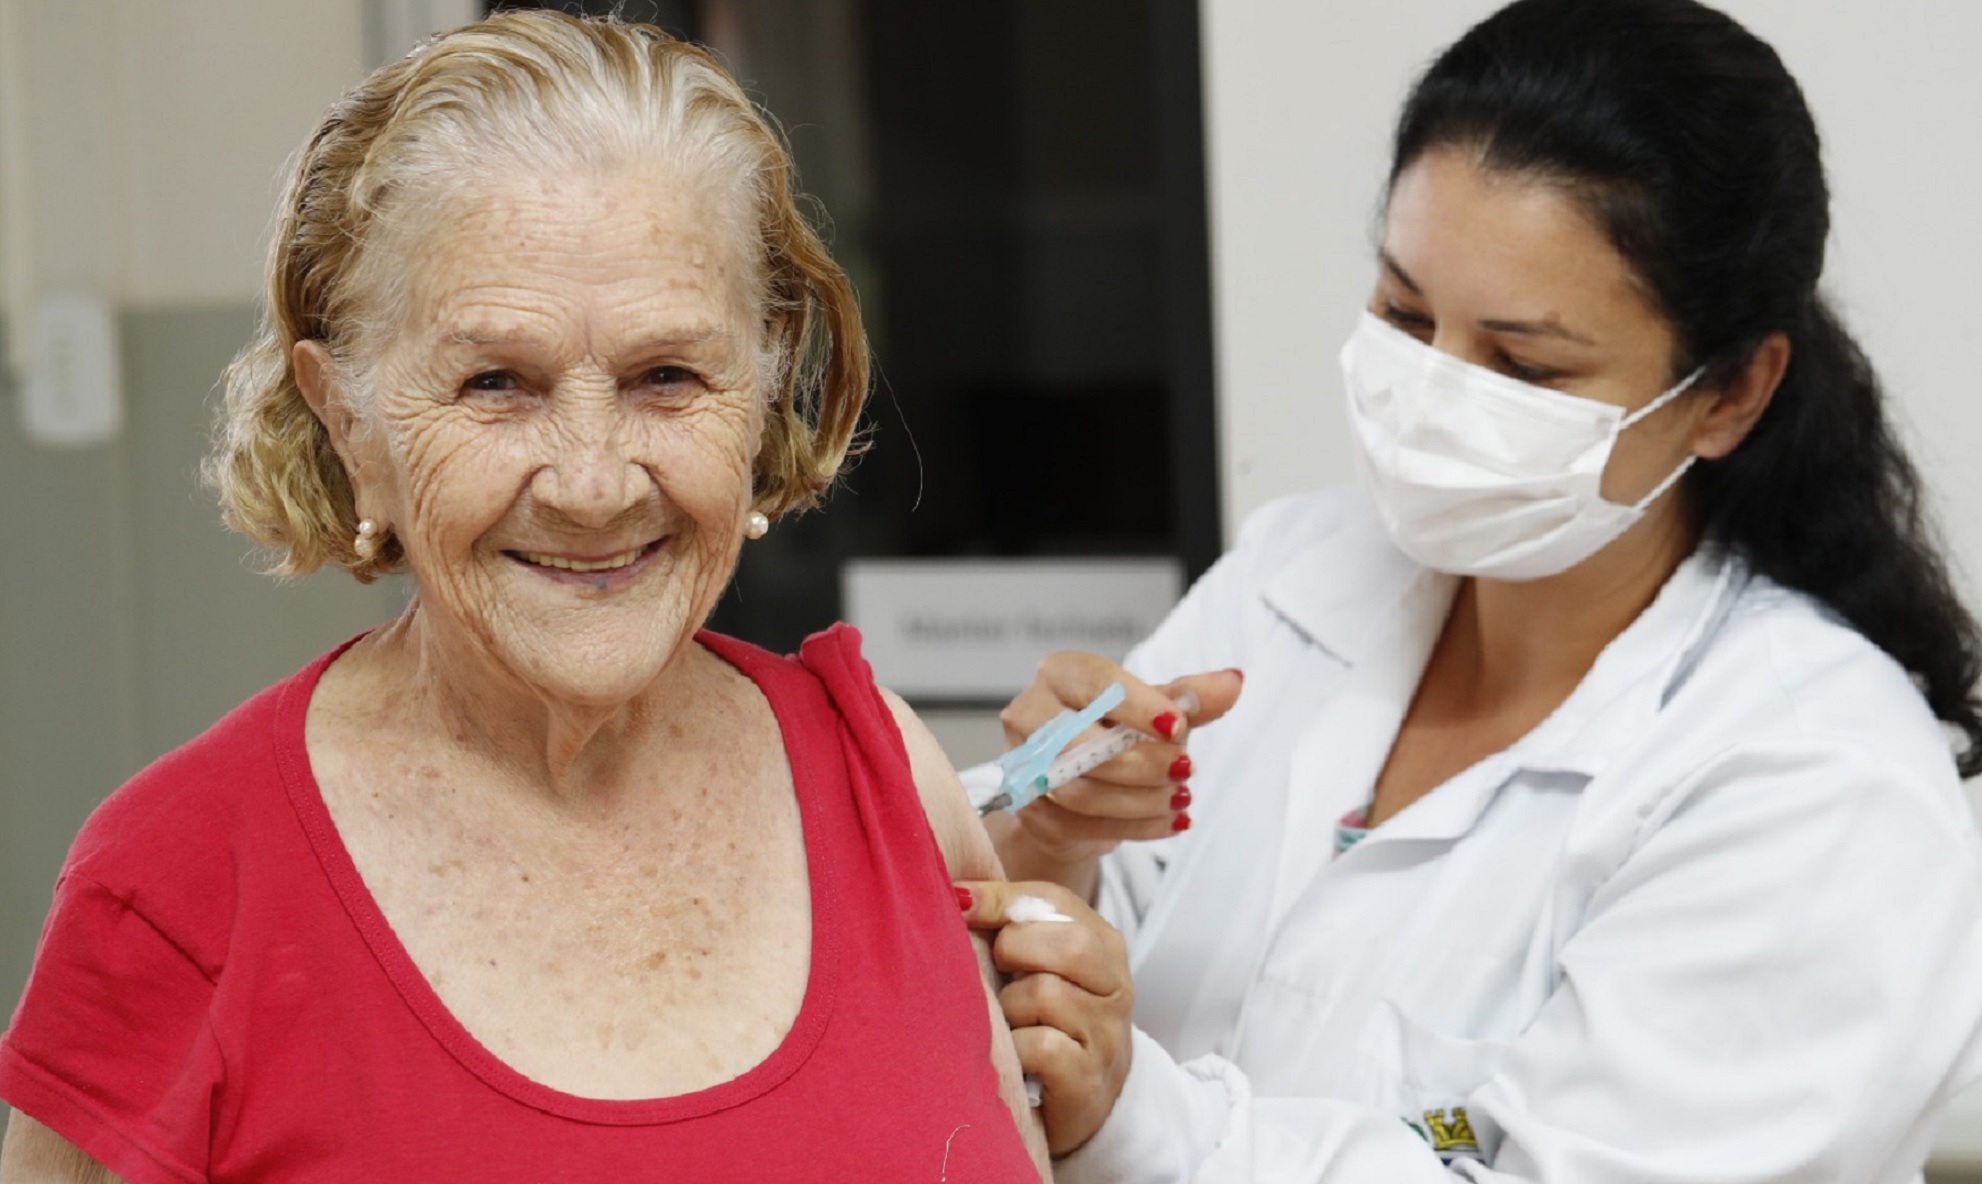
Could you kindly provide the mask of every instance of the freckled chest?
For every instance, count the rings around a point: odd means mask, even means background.
[[[667,1097],[726,1081],[765,1059],[790,1029],[804,997],[810,950],[810,903],[802,829],[776,726],[765,704],[742,699],[723,728],[679,726],[662,729],[651,759],[639,762],[645,779],[610,817],[572,817],[500,791],[507,772],[413,737],[341,734],[335,711],[313,712],[311,748],[327,806],[366,885],[412,960],[447,1010],[498,1058],[533,1080],[582,1097]],[[420,753],[416,758],[366,759],[364,754]]]

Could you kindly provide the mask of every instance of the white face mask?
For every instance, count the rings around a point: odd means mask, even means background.
[[[1580,563],[1623,533],[1688,470],[1695,458],[1690,456],[1638,503],[1620,506],[1601,497],[1601,478],[1619,433],[1678,397],[1697,381],[1704,367],[1629,416],[1616,406],[1527,384],[1438,351],[1367,312],[1341,353],[1350,422],[1362,477],[1396,545],[1418,562],[1436,571],[1506,580],[1530,580],[1558,574]]]

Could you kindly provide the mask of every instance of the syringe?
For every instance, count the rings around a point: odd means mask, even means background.
[[[1034,732],[1000,762],[1005,775],[999,792],[980,807],[980,816],[999,809],[1015,812],[1033,801],[1095,769],[1152,737],[1132,727],[1118,724],[1093,738],[1061,752],[1057,746],[1050,751],[1041,751],[1042,745],[1064,745],[1073,733],[1066,730],[1073,717],[1072,712],[1063,712]],[[1123,699],[1120,683],[1112,685],[1081,714],[1099,717],[1098,704],[1105,710],[1118,704]],[[1197,711],[1201,703],[1188,688],[1170,697],[1187,714]]]

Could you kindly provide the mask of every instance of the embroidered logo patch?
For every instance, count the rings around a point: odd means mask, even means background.
[[[1449,1164],[1458,1159],[1482,1159],[1482,1149],[1463,1105],[1424,1111],[1421,1122],[1406,1119],[1406,1124],[1426,1141],[1445,1163]]]

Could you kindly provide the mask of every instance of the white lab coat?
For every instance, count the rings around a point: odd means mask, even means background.
[[[1247,675],[1243,699],[1227,719],[1191,737],[1194,828],[1166,842],[1126,845],[1104,863],[1100,909],[1127,934],[1138,997],[1132,1073],[1108,1123],[1059,1169],[1063,1184],[1183,1182],[1693,1184],[1781,1181],[1893,1184],[1916,1179],[1948,1097],[1982,1070],[1982,854],[1943,732],[1900,667],[1821,608],[1709,550],[1691,557],[1553,716],[1512,747],[1437,788],[1337,858],[1332,826],[1367,799],[1451,599],[1453,580],[1424,571],[1394,549],[1360,493],[1337,491],[1284,500],[1255,514],[1240,540],[1127,662],[1144,679],[1237,666]]]

